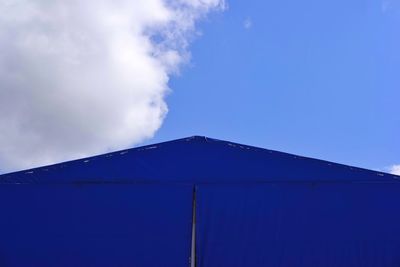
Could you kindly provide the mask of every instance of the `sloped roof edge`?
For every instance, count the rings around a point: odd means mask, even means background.
[[[297,164],[302,164],[306,162],[314,166],[328,166],[343,173],[350,172],[360,176],[364,175],[369,177],[369,181],[392,181],[400,180],[400,176],[353,166],[307,157],[292,154],[268,149],[221,140],[204,136],[193,136],[139,147],[121,150],[99,155],[69,161],[10,173],[6,174],[0,175],[0,183],[27,183],[36,183],[41,176],[49,177],[48,173],[53,173],[54,178],[59,175],[57,173],[74,166],[75,174],[71,171],[68,175],[77,175],[79,178],[79,171],[84,171],[88,163],[102,161],[102,164],[114,162],[122,159],[124,155],[135,153],[136,157],[140,159],[140,152],[152,151],[155,152],[159,149],[167,146],[173,149],[173,146],[188,144],[200,144],[202,147],[205,144],[218,145],[220,149],[230,149],[225,153],[233,153],[242,154],[242,150],[252,154],[257,153],[257,158],[276,157],[282,158],[291,164],[298,162]],[[142,176],[149,181],[149,174]],[[145,163],[147,169],[150,169],[148,162]],[[138,173],[135,168],[132,173]],[[193,153],[199,153],[196,149]],[[197,157],[192,160],[198,160]],[[376,179],[370,178],[375,176]],[[83,178],[78,179],[85,180]],[[187,151],[192,152],[192,150]]]

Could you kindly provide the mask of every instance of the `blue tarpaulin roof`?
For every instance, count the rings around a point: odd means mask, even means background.
[[[0,176],[0,266],[26,267],[81,266],[196,267],[311,267],[395,267],[400,266],[400,185],[398,176],[214,139],[196,136],[168,142],[146,146]]]
[[[7,174],[0,176],[0,183],[65,183],[88,182],[161,182],[208,183],[266,182],[313,181],[365,181],[396,182],[397,176],[380,172],[284,153],[276,151],[198,136],[192,137],[121,151],[34,169]]]

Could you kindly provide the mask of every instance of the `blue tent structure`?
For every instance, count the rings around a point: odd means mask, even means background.
[[[324,266],[391,267],[400,266],[400,177],[384,173],[203,137],[195,136],[186,138],[13,173],[0,176],[0,266],[126,266],[217,267],[221,266],[238,267],[297,267]]]

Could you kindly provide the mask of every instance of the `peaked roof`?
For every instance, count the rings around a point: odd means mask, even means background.
[[[69,183],[75,184],[98,183],[228,183],[232,183],[319,182],[398,182],[399,176],[369,170],[270,150],[199,136],[185,138],[106,154],[8,174],[0,175],[0,184],[38,184]]]

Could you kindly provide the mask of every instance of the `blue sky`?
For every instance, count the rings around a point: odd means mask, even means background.
[[[161,128],[154,137],[145,144],[194,135],[202,135],[363,167],[381,170],[400,162],[400,119],[399,115],[400,85],[400,2],[392,1],[360,0],[346,1],[342,0],[330,1],[307,0],[303,1],[244,1],[230,0],[226,11],[214,13],[198,26],[202,34],[191,46],[191,64],[183,69],[179,75],[172,77],[169,84],[172,91],[167,98],[169,112]]]

